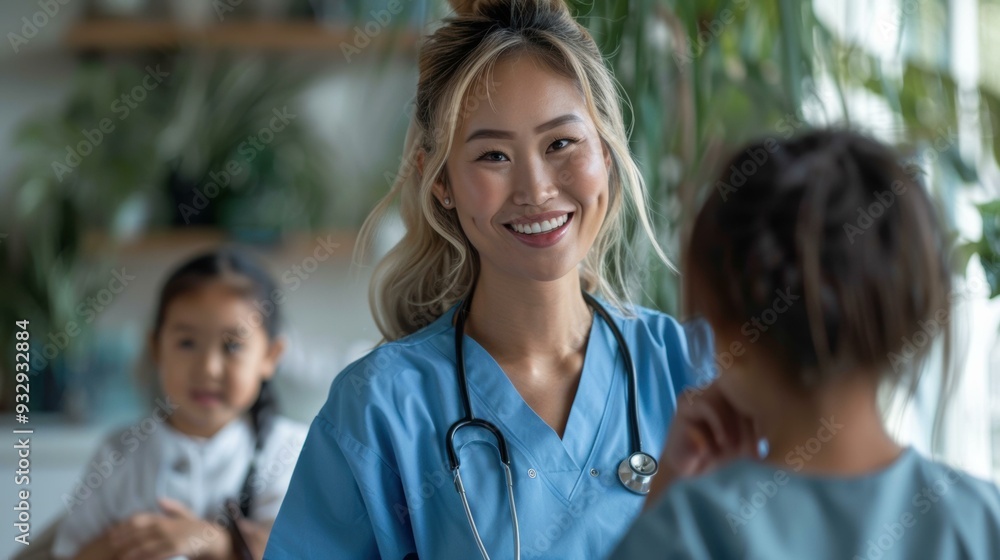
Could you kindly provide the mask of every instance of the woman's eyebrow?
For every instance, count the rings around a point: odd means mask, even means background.
[[[574,113],[559,116],[540,125],[533,130],[537,133],[541,133],[545,131],[571,122],[582,123],[584,122],[580,116]],[[515,135],[509,131],[490,129],[477,129],[468,136],[465,142],[467,143],[473,140],[485,138],[496,139],[511,139]]]

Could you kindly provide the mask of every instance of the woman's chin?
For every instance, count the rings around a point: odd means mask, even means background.
[[[561,252],[557,253],[553,252],[551,254],[532,256],[519,262],[511,262],[509,253],[498,255],[501,260],[493,262],[502,263],[502,267],[488,267],[484,266],[481,270],[481,274],[490,274],[489,269],[500,270],[503,277],[522,279],[526,281],[542,283],[549,283],[567,279],[579,275],[579,268],[582,260],[573,255]]]

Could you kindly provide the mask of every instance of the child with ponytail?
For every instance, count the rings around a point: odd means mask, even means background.
[[[271,524],[280,506],[305,436],[305,427],[278,416],[271,382],[285,343],[279,335],[280,313],[274,299],[279,292],[267,271],[242,251],[223,249],[198,256],[174,271],[162,288],[149,341],[160,392],[152,414],[130,428],[112,433],[99,448],[75,492],[65,500],[69,512],[59,524],[52,553],[56,558],[143,560],[180,558],[215,560],[261,558]]]
[[[906,341],[932,324],[943,337],[946,356],[950,345],[946,325],[952,298],[944,235],[930,197],[892,150],[858,133],[821,129],[784,141],[767,140],[749,145],[722,169],[756,169],[739,188],[713,190],[696,218],[685,260],[688,306],[712,324],[720,351],[740,345],[740,354],[709,388],[682,398],[666,447],[712,449],[738,432],[737,414],[750,418],[769,447],[764,459],[744,457],[716,465],[707,475],[695,456],[690,465],[665,465],[659,483],[675,480],[632,529],[612,558],[802,558],[886,560],[919,558],[984,560],[1000,558],[1000,494],[996,486],[924,456],[895,440],[884,426],[877,393],[886,383],[916,388],[921,356],[904,348]],[[682,432],[676,427],[694,425],[680,419],[700,414],[704,430]],[[857,225],[859,207],[878,217],[862,229]]]

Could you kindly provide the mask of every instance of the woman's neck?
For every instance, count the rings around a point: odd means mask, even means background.
[[[760,434],[768,439],[769,453],[766,461],[799,472],[842,475],[859,475],[886,467],[899,456],[902,450],[886,431],[877,404],[877,390],[871,376],[851,375],[852,380],[829,384],[817,390],[809,391],[768,383],[766,390],[762,386],[760,405],[754,415]]]
[[[481,274],[477,283],[466,327],[466,333],[477,341],[500,363],[544,361],[549,360],[560,361],[569,356],[580,354],[586,346],[592,319],[590,311],[582,296],[578,275],[575,271],[563,278],[549,283],[499,276],[495,274]]]

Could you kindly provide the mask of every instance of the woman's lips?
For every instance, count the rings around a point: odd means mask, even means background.
[[[513,236],[527,246],[534,248],[542,248],[549,247],[557,243],[567,232],[573,220],[575,213],[568,213],[564,224],[549,231],[542,233],[521,233],[517,231],[508,223],[505,227]]]

